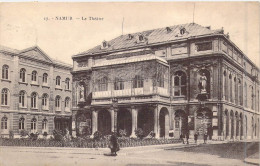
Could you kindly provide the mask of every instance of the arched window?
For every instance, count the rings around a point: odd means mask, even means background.
[[[38,98],[37,93],[33,92],[31,95],[31,108],[37,108],[37,96]]]
[[[227,83],[226,78],[227,80],[226,76],[227,78],[226,69],[223,74],[223,95],[226,101],[227,99],[227,90],[228,92],[227,88],[228,90]]]
[[[43,85],[48,85],[48,75],[49,74],[45,73],[43,75]]]
[[[108,82],[107,77],[104,77],[100,79],[98,85],[98,90],[101,91],[107,91]]]
[[[68,90],[70,89],[70,80],[71,79],[67,78],[65,80],[65,89]]]
[[[234,100],[236,104],[238,103],[237,96],[237,79],[238,78],[234,77],[234,86],[233,90],[234,94]]]
[[[70,109],[70,99],[71,98],[67,97],[65,99],[65,111],[69,111]]]
[[[114,86],[114,90],[123,90],[124,88],[124,84],[123,80],[119,78],[115,78]]]
[[[3,90],[2,88],[1,95],[1,105],[7,105],[5,106],[9,105],[9,90],[5,88]]]
[[[43,94],[42,99],[42,107],[44,110],[48,110],[49,105],[48,98],[48,94],[44,93],[46,94]]]
[[[187,89],[185,88],[187,87],[186,82],[186,74],[182,71],[177,71],[176,73],[175,71],[173,83],[173,88],[174,96],[186,96]]]
[[[24,117],[21,117],[19,120],[19,130],[23,130],[24,128],[24,121],[25,121]]]
[[[7,129],[7,120],[8,120],[6,116],[4,116],[3,118],[2,116],[1,123],[1,129]]]
[[[239,102],[238,100],[240,106],[241,105],[242,105],[243,100],[242,95],[242,90],[241,81],[242,80],[238,79],[238,98]]]
[[[20,68],[20,82],[26,82],[26,71],[23,67],[21,70]]]
[[[37,83],[37,72],[35,71],[32,72],[32,77],[31,78],[32,82]]]
[[[8,72],[9,66],[7,65],[3,65],[2,70],[2,79],[8,79]]]
[[[133,81],[133,88],[142,88],[143,86],[143,79],[140,75],[136,75]]]
[[[248,94],[247,90],[247,86],[246,81],[244,85],[245,99],[245,103],[244,104],[246,108],[247,106],[247,92]]]
[[[56,78],[56,86],[61,86],[61,78],[62,77],[58,76]]]
[[[56,111],[60,111],[61,109],[61,97],[60,96],[56,96],[55,101],[55,103]]]
[[[36,124],[37,121],[36,118],[33,118],[31,121],[31,130],[34,131],[37,129],[37,124],[36,126],[37,122]]]
[[[254,107],[254,89],[252,85],[251,90],[251,108],[253,111]]]
[[[46,118],[44,118],[42,122],[42,130],[46,131],[48,126],[47,127],[48,122]]]
[[[19,94],[19,107],[26,107],[27,103],[27,96],[25,91],[21,91]]]
[[[229,93],[230,97],[230,101],[232,102],[233,100],[232,91],[233,93],[232,82],[232,75],[230,73],[229,78],[230,85],[229,83],[230,86],[229,89],[230,91],[230,95]]]

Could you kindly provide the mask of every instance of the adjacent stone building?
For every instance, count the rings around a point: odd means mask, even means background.
[[[45,131],[49,135],[51,135],[54,129],[62,130],[67,128],[67,129],[71,130],[71,119],[72,81],[71,71],[72,66],[52,59],[37,46],[28,48],[23,50],[17,50],[1,46],[0,47],[0,65],[1,69],[0,88],[1,93],[0,104],[0,118],[1,122],[0,127],[0,133],[2,137],[8,136],[10,132],[14,133],[15,138],[19,136],[21,131],[24,130],[30,133],[34,133],[38,132],[41,136]]]
[[[119,36],[111,41],[104,41],[99,45],[87,51],[73,56],[73,86],[72,135],[93,134],[97,131],[108,134],[112,131],[119,132],[123,130],[130,136],[135,137],[135,130],[140,127],[144,132],[145,136],[149,136],[149,133],[154,132],[157,138],[164,137],[172,137],[179,138],[180,134],[189,132],[191,138],[196,131],[200,137],[207,132],[210,138],[222,140],[229,139],[237,140],[242,139],[251,139],[259,137],[259,121],[260,117],[259,106],[259,70],[256,66],[229,38],[222,29],[216,30],[193,23],[190,23]]]

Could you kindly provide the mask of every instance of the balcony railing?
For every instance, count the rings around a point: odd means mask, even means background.
[[[142,88],[125,89],[121,90],[105,91],[103,91],[93,92],[93,98],[104,98],[117,97],[132,96],[145,95],[160,94],[158,95],[169,96],[168,89],[160,87],[154,87],[156,88],[150,87],[144,87]]]

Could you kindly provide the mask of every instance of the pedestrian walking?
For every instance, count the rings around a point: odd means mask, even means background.
[[[184,144],[185,144],[184,140],[184,136],[183,133],[181,133],[180,138],[183,143]]]
[[[186,135],[186,141],[188,145],[189,143],[189,132],[187,132]]]
[[[207,136],[208,138],[207,130],[204,134],[204,144],[208,143],[207,142]]]
[[[194,135],[194,139],[196,144],[197,144],[198,135],[197,131]]]
[[[111,155],[116,155],[114,156],[118,155],[115,153],[120,150],[119,145],[117,141],[116,133],[114,133],[111,135],[110,142]]]

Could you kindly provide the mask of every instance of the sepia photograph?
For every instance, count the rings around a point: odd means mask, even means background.
[[[256,1],[246,2],[212,2],[208,1],[172,2],[168,1],[150,2],[124,1],[126,2],[0,2],[0,156],[0,166],[150,166],[260,166],[260,99],[259,95],[260,85],[260,3]]]

